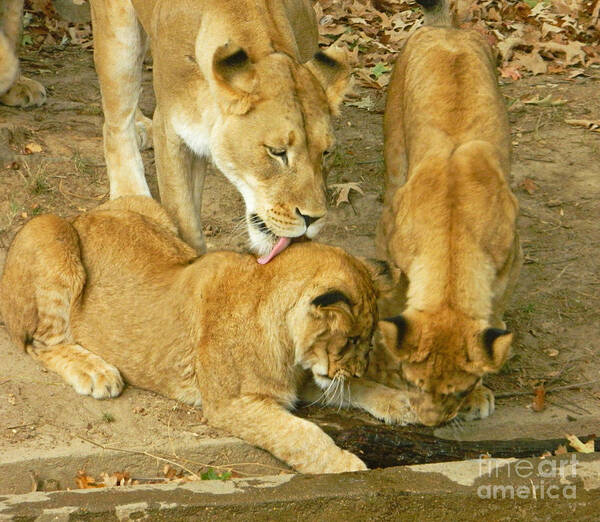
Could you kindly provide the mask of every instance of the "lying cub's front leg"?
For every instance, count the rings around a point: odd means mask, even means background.
[[[246,396],[229,402],[226,406],[216,409],[207,407],[205,412],[210,423],[226,430],[252,444],[263,448],[301,473],[334,473],[363,470],[367,469],[366,465],[355,455],[338,447],[332,439],[316,425],[309,421],[294,416],[273,399]]]

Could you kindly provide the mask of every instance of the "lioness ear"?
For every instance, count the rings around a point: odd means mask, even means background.
[[[411,350],[407,343],[404,342],[409,328],[409,324],[404,316],[400,315],[395,317],[383,319],[378,322],[376,334],[379,338],[379,342],[384,345],[388,352],[400,360],[407,360],[411,354]]]
[[[478,349],[470,357],[479,368],[485,372],[498,372],[505,362],[509,355],[513,337],[512,333],[506,330],[494,328],[487,328],[482,333]]]
[[[253,65],[244,49],[229,42],[217,48],[213,56],[212,65],[213,77],[219,104],[224,112],[231,114],[243,115],[249,111],[258,98],[253,92],[256,86],[256,73]]]
[[[337,116],[339,113],[339,108],[343,100],[350,83],[349,67],[347,62],[345,50],[337,47],[331,47],[326,50],[317,52],[312,59],[306,65],[319,81],[325,91],[330,109],[332,113]]]

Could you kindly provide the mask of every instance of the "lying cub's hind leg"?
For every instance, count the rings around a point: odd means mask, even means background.
[[[78,234],[69,222],[56,216],[47,215],[32,219],[16,237],[9,251],[0,287],[0,305],[3,319],[14,342],[24,348],[30,355],[39,360],[49,369],[59,374],[80,393],[92,395],[97,399],[118,396],[124,385],[118,370],[87,350],[72,341],[70,329],[70,317],[72,308],[79,299],[85,282],[86,274],[81,261]]]
[[[39,341],[35,340],[27,347],[27,351],[35,358],[41,361],[49,369],[62,376],[64,380],[74,388],[77,393],[84,395],[89,395],[97,399],[104,399],[118,396],[122,391],[124,384],[118,369],[107,363],[101,358],[77,344],[46,345]]]

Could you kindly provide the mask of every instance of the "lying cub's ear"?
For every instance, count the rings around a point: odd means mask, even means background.
[[[310,303],[323,313],[331,320],[330,327],[334,330],[346,330],[350,328],[353,322],[353,316],[351,310],[353,303],[344,293],[338,290],[330,290],[320,295],[312,300]]]
[[[255,69],[245,49],[229,42],[217,48],[213,56],[212,65],[215,92],[222,110],[230,114],[242,115],[247,113],[258,99],[254,92],[257,82]]]
[[[338,290],[331,290],[313,299],[311,303],[315,306],[320,307],[327,307],[339,303],[344,303],[349,306],[353,306],[351,300],[342,292]]]
[[[376,339],[385,346],[389,353],[400,360],[406,360],[410,357],[412,350],[406,339],[410,326],[407,320],[403,315],[384,319],[378,322],[376,333]]]
[[[494,328],[487,328],[482,333],[479,342],[476,346],[473,353],[469,354],[472,361],[484,372],[498,372],[507,359],[509,354],[513,337],[512,333],[506,330]]]
[[[312,59],[306,65],[319,81],[325,91],[330,109],[332,113],[337,116],[339,113],[339,108],[343,100],[350,83],[349,68],[345,51],[338,47],[331,47],[326,50],[317,52]]]

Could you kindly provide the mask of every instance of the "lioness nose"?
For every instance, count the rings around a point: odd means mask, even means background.
[[[313,223],[322,217],[322,215],[320,216],[312,216],[304,214],[297,208],[296,207],[296,212],[299,216],[303,218],[305,222],[307,228]]]

